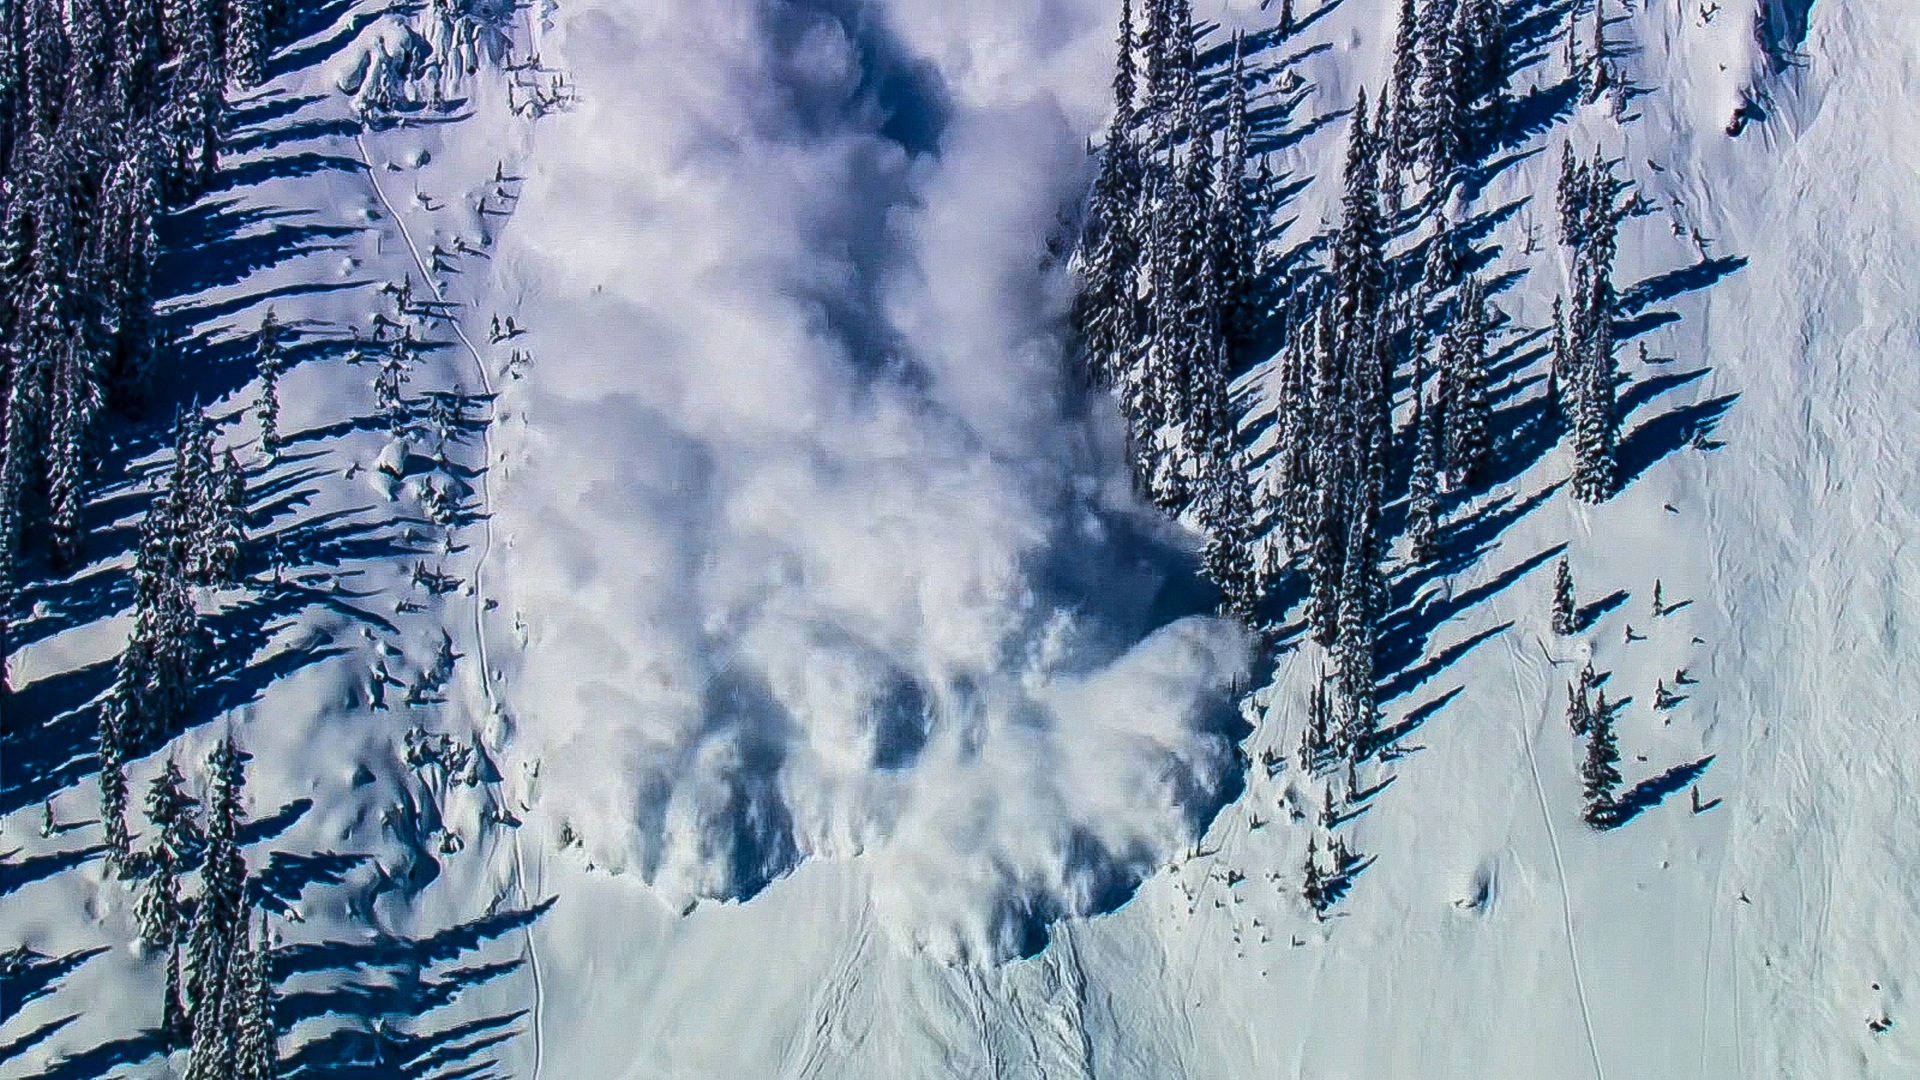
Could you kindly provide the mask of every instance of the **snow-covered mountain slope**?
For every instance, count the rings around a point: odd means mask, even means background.
[[[256,541],[287,564],[221,603],[222,662],[176,755],[191,764],[227,729],[250,751],[250,861],[276,925],[285,1061],[301,1075],[588,1077],[831,1076],[1909,1076],[1920,1070],[1915,877],[1903,841],[1920,830],[1911,648],[1920,467],[1900,436],[1914,409],[1920,147],[1903,126],[1920,15],[1897,1],[1607,5],[1607,38],[1634,90],[1621,108],[1578,104],[1561,57],[1565,3],[1514,3],[1516,131],[1457,208],[1499,285],[1498,482],[1450,516],[1444,572],[1397,574],[1380,693],[1404,754],[1365,774],[1373,793],[1339,832],[1371,860],[1324,922],[1299,900],[1315,782],[1262,757],[1292,753],[1320,655],[1286,639],[1236,721],[1224,704],[1248,669],[1241,635],[1200,612],[1185,536],[1135,500],[1113,407],[1074,390],[1062,327],[1071,285],[1057,250],[1107,109],[1115,10],[1104,2],[651,3],[563,0],[493,24],[513,50],[440,87],[450,111],[364,131],[339,80],[461,38],[426,14],[328,7],[240,115],[221,185],[178,221],[171,319],[208,359],[167,393],[208,400],[254,472]],[[125,632],[118,533],[74,579],[35,585],[15,645],[0,850],[0,936],[47,958],[8,978],[0,1077],[159,1076],[159,966],[130,950],[132,893],[100,870],[89,708]],[[1624,490],[1596,508],[1569,499],[1569,451],[1525,437],[1544,384],[1551,299],[1565,286],[1552,193],[1563,141],[1614,155],[1650,206],[1621,231]],[[1200,17],[1254,32],[1253,68],[1272,75],[1258,133],[1293,192],[1275,254],[1309,243],[1338,218],[1346,110],[1391,64],[1393,5],[1336,0],[1281,37],[1256,4],[1201,5]],[[419,432],[397,447],[352,350],[380,312],[429,340],[408,390],[473,394],[443,462]],[[1564,687],[1589,657],[1616,702],[1632,819],[1604,833],[1585,826]],[[300,330],[277,463],[254,454],[248,336],[268,305]],[[161,437],[134,427],[95,512],[126,531]],[[1547,624],[1553,563],[1568,557],[1590,625],[1570,639]],[[1256,448],[1278,387],[1262,365],[1235,386]],[[461,498],[447,526],[428,513],[427,483]],[[454,742],[407,759],[415,725]]]

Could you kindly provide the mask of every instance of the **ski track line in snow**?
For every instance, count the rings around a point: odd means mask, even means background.
[[[993,1080],[1006,1080],[1007,1073],[996,1046],[992,1024],[988,1012],[989,991],[985,983],[985,973],[977,967],[969,966],[962,973],[962,982],[966,989],[989,1072]]]
[[[1071,935],[1071,923],[1063,920],[1059,925],[1058,936],[1053,946],[1058,957],[1064,984],[1071,989],[1072,1016],[1068,1019],[1073,1033],[1078,1036],[1078,1049],[1080,1061],[1080,1075],[1089,1080],[1095,1075],[1093,1065],[1093,1046],[1085,1024],[1086,973]]]
[[[481,548],[472,565],[474,638],[481,671],[481,687],[491,714],[498,716],[499,706],[492,683],[492,669],[488,655],[483,615],[487,599],[483,571],[491,552],[493,539],[490,476],[494,464],[493,415],[496,399],[487,362],[465,332],[458,318],[449,313],[445,319],[472,359],[488,401],[489,416],[482,430],[484,466],[479,472],[480,493],[483,506]],[[437,301],[445,302],[443,289],[430,270],[403,216],[398,212],[380,182],[364,139],[364,129],[354,132],[354,141],[372,190],[399,231],[415,264]],[[542,1004],[543,990],[531,922],[524,929],[527,960],[534,991],[531,1007],[531,1031],[534,1049],[532,1080],[540,1077],[543,1055]],[[522,862],[520,836],[517,826],[513,833],[513,878],[523,910],[530,910]]]
[[[861,974],[865,967],[872,937],[872,921],[870,907],[863,903],[856,919],[857,931],[854,937],[844,946],[813,1001],[811,1020],[802,1032],[798,1060],[794,1067],[781,1066],[777,1074],[803,1080],[819,1077],[826,1065],[827,1045],[832,1028],[845,1014],[848,1000],[859,984]]]
[[[1596,1079],[1606,1080],[1596,1040],[1575,938],[1570,898],[1560,843],[1546,796],[1522,709],[1516,707],[1517,725],[1554,861],[1562,905],[1563,924],[1571,967]],[[1510,669],[1518,707],[1527,700],[1521,685],[1520,673],[1523,657],[1509,634],[1502,634],[1512,662]],[[1493,617],[1502,618],[1496,603]],[[1534,696],[1536,700],[1547,700],[1543,694]]]

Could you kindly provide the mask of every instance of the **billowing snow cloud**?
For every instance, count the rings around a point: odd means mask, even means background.
[[[544,122],[499,269],[532,325],[535,366],[504,403],[509,472],[500,492],[509,602],[526,616],[528,644],[510,688],[518,752],[541,758],[542,810],[570,824],[595,862],[641,876],[669,900],[748,896],[807,857],[865,858],[874,869],[876,911],[898,936],[947,957],[1003,957],[1026,947],[1048,919],[1106,907],[1193,837],[1238,781],[1228,686],[1246,667],[1247,641],[1231,624],[1200,616],[1182,539],[1141,508],[1128,488],[1118,419],[1073,388],[1060,333],[1071,285],[1048,249],[1085,174],[1085,138],[1099,121],[1109,17],[1100,4],[1002,0],[981,3],[577,0],[545,48],[579,84],[581,106]]]

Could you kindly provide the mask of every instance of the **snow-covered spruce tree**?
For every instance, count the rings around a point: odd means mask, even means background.
[[[1618,439],[1619,417],[1615,394],[1618,377],[1610,313],[1596,313],[1579,363],[1575,423],[1576,460],[1572,484],[1575,498],[1592,503],[1602,502],[1614,493],[1617,483],[1616,447]],[[1594,302],[1611,304],[1611,289],[1607,289],[1607,298]]]
[[[1459,292],[1443,346],[1443,362],[1447,372],[1446,383],[1450,396],[1445,408],[1446,468],[1454,483],[1464,485],[1478,483],[1486,468],[1490,450],[1489,424],[1490,420],[1486,364],[1487,318],[1483,290],[1476,278],[1469,276]]]
[[[1571,139],[1563,143],[1561,161],[1556,188],[1556,209],[1560,224],[1560,240],[1563,246],[1578,247],[1585,241],[1580,231],[1587,220],[1586,196],[1588,185],[1585,164],[1577,159]]]
[[[1561,189],[1558,200],[1563,217],[1562,236],[1573,248],[1571,294],[1564,345],[1565,359],[1557,381],[1562,398],[1570,398],[1576,455],[1573,494],[1582,501],[1599,502],[1611,496],[1617,481],[1614,457],[1620,423],[1614,397],[1618,379],[1614,332],[1616,296],[1610,279],[1619,226],[1624,213],[1619,199],[1627,186],[1612,174],[1610,165],[1597,157],[1591,162],[1577,161],[1569,147],[1563,153]]]
[[[185,1001],[182,971],[181,946],[177,941],[167,949],[167,963],[161,1026],[163,1042],[169,1051],[189,1044],[191,1033],[191,1022]]]
[[[1549,421],[1563,425],[1573,414],[1569,390],[1569,377],[1575,366],[1570,351],[1563,302],[1558,296],[1552,300],[1553,329],[1550,348],[1550,361],[1546,401]]]
[[[1583,816],[1589,825],[1599,828],[1609,823],[1616,810],[1615,792],[1622,779],[1617,767],[1620,757],[1610,709],[1605,706],[1603,694],[1601,702],[1592,711],[1587,732],[1587,753],[1581,768],[1585,805]]]
[[[224,451],[221,467],[214,478],[215,496],[212,503],[206,534],[203,539],[204,553],[202,560],[209,584],[230,586],[238,583],[238,572],[245,542],[248,501],[245,474],[232,450]]]
[[[1276,413],[1280,427],[1278,450],[1279,509],[1283,533],[1291,549],[1307,543],[1313,534],[1314,491],[1311,469],[1315,430],[1313,398],[1303,335],[1295,334],[1290,336],[1282,362],[1282,403]]]
[[[1612,86],[1612,70],[1604,35],[1605,16],[1604,11],[1604,0],[1596,0],[1593,9],[1593,21],[1591,25],[1590,50],[1582,73],[1582,87],[1585,100],[1590,104],[1598,101]]]
[[[1121,406],[1130,421],[1142,467],[1136,470],[1144,480],[1159,463],[1158,428],[1180,413],[1171,399],[1173,387],[1184,384],[1182,343],[1178,340],[1180,312],[1179,293],[1173,284],[1179,269],[1173,223],[1176,195],[1183,188],[1170,177],[1170,165],[1154,168],[1146,201],[1148,220],[1146,262],[1147,293],[1142,308],[1145,316],[1140,357],[1121,385]]]
[[[273,1080],[278,1075],[277,1030],[274,1013],[275,999],[271,978],[271,941],[263,914],[258,939],[244,952],[245,966],[230,979],[237,1012],[233,1080]],[[249,932],[243,922],[239,936],[243,941]],[[243,954],[236,947],[235,958]]]
[[[1208,387],[1218,376],[1214,369],[1223,362],[1221,300],[1216,290],[1219,256],[1213,208],[1216,178],[1212,131],[1200,106],[1197,84],[1189,78],[1181,100],[1180,125],[1187,137],[1176,189],[1179,201],[1173,208],[1175,279],[1167,283],[1175,292],[1179,306],[1176,345],[1182,355],[1178,370],[1183,378],[1171,397],[1181,417],[1206,410],[1212,403],[1204,400]],[[1208,411],[1201,428],[1189,437],[1191,447],[1204,447],[1211,439],[1224,416]]]
[[[1144,84],[1144,112],[1150,120],[1157,121],[1164,112],[1170,80],[1167,70],[1166,50],[1172,34],[1172,0],[1144,0],[1143,21],[1136,40],[1140,55],[1140,69]]]
[[[105,860],[109,871],[116,876],[127,876],[132,870],[132,856],[126,818],[128,787],[124,765],[127,756],[125,742],[116,725],[102,722],[98,743],[99,783],[101,791],[101,820],[106,851]]]
[[[126,93],[141,96],[137,118],[125,131],[120,152],[109,174],[106,227],[101,242],[119,268],[113,275],[111,324],[116,331],[105,373],[106,400],[124,408],[142,400],[149,380],[159,334],[153,309],[152,280],[160,246],[156,223],[161,215],[165,150],[158,121],[150,112],[158,106],[155,90],[134,85]],[[148,61],[143,58],[129,63],[142,68]]]
[[[1423,565],[1431,562],[1437,554],[1437,533],[1439,522],[1438,485],[1438,466],[1441,452],[1436,425],[1430,422],[1422,393],[1415,387],[1415,411],[1413,421],[1415,449],[1409,480],[1409,503],[1408,516],[1409,558],[1413,563]]]
[[[145,813],[152,833],[143,859],[150,871],[136,904],[136,917],[139,923],[141,939],[150,947],[164,950],[179,942],[183,935],[183,915],[178,893],[177,875],[190,868],[199,854],[202,836],[197,817],[198,803],[184,790],[184,779],[176,763],[170,759],[162,773],[153,780],[145,799]]]
[[[1583,78],[1578,44],[1580,4],[1574,3],[1567,6],[1564,31],[1561,35],[1561,57],[1563,65],[1569,75],[1578,80]]]
[[[1504,0],[1470,0],[1471,8],[1470,22],[1474,47],[1474,96],[1481,101],[1483,108],[1481,129],[1483,150],[1497,136],[1507,117],[1509,88],[1513,63],[1507,13]]]
[[[48,457],[48,521],[51,538],[51,564],[57,569],[69,569],[78,564],[82,542],[85,474],[89,456],[87,444],[102,402],[97,373],[93,369],[94,357],[70,340],[55,364],[53,374],[52,419]]]
[[[1340,610],[1333,649],[1338,679],[1339,743],[1350,760],[1358,760],[1370,753],[1378,719],[1374,665],[1379,620],[1386,602],[1386,583],[1380,567],[1376,508],[1363,501],[1350,518],[1339,590]]]
[[[196,687],[205,634],[183,565],[168,497],[155,498],[142,524],[134,570],[135,602],[133,626],[103,707],[102,726],[113,725],[130,747],[142,747],[170,733],[184,713]]]
[[[1318,919],[1322,917],[1331,903],[1320,863],[1317,846],[1317,835],[1310,835],[1309,843],[1303,868],[1302,897]]]
[[[1557,562],[1551,612],[1552,629],[1554,633],[1563,636],[1575,633],[1578,627],[1573,581],[1568,560],[1564,557]]]
[[[235,86],[245,89],[256,87],[264,80],[268,25],[264,8],[265,0],[226,0],[227,32],[225,47],[225,59],[228,77]]]
[[[1394,197],[1386,200],[1389,211],[1398,211],[1399,175],[1417,161],[1423,139],[1422,123],[1425,117],[1420,104],[1421,59],[1418,32],[1419,14],[1414,0],[1401,0],[1397,22],[1393,65],[1384,108],[1389,110],[1393,121],[1382,130],[1383,195],[1388,193],[1385,177],[1392,173]]]
[[[1582,683],[1568,683],[1568,702],[1567,719],[1570,731],[1576,737],[1584,737],[1591,726],[1593,710],[1586,686]]]
[[[193,1031],[194,1064],[188,1074],[191,1078],[229,1076],[226,1071],[210,1071],[232,1062],[232,1028],[227,980],[228,959],[237,934],[244,934],[244,897],[245,865],[238,847],[237,833],[244,778],[242,757],[230,734],[217,744],[207,759],[208,787],[205,853],[201,868],[201,888],[188,935],[189,976],[188,991]]]
[[[175,0],[166,10],[164,19],[175,42],[164,115],[173,190],[183,197],[200,193],[212,178],[217,164],[221,133],[225,119],[225,4],[220,0]]]
[[[274,460],[281,445],[278,425],[280,406],[278,394],[278,382],[285,370],[284,329],[270,306],[256,333],[255,359],[261,388],[255,411],[260,430],[261,445],[269,460]]]
[[[1455,41],[1458,0],[1427,0],[1421,14],[1418,36],[1421,56],[1420,99],[1421,158],[1426,167],[1429,184],[1436,193],[1444,193],[1453,186],[1466,149],[1465,118],[1462,107],[1463,56]]]
[[[1385,231],[1378,203],[1376,158],[1377,146],[1368,126],[1367,97],[1362,89],[1355,105],[1343,178],[1342,223],[1334,241],[1331,268],[1334,292],[1334,314],[1336,332],[1349,351],[1362,347],[1381,308],[1386,289]]]
[[[1140,331],[1138,280],[1141,246],[1139,215],[1142,196],[1142,167],[1134,140],[1134,78],[1130,3],[1123,3],[1118,42],[1118,58],[1114,83],[1115,113],[1102,154],[1099,171],[1090,197],[1087,224],[1081,240],[1082,287],[1076,302],[1076,320],[1086,350],[1089,381],[1096,386],[1118,389],[1128,373]]]
[[[1222,592],[1222,607],[1227,613],[1246,621],[1251,618],[1258,606],[1260,591],[1258,570],[1253,557],[1253,509],[1243,464],[1232,450],[1230,441],[1224,434],[1216,438],[1207,455],[1206,498],[1202,502],[1203,521],[1208,537],[1203,553],[1203,567]]]
[[[1235,360],[1250,342],[1258,309],[1257,286],[1258,210],[1250,196],[1248,112],[1243,36],[1236,34],[1226,105],[1226,117],[1213,211],[1215,235],[1211,250],[1218,321],[1229,361]]]
[[[223,967],[216,974],[201,981],[197,970],[192,974],[200,989],[192,995],[189,1020],[191,1032],[185,1080],[234,1080],[237,1043],[238,1002],[230,979],[233,974],[234,942],[227,942],[220,951],[217,958]]]
[[[1340,608],[1340,577],[1346,561],[1347,518],[1350,506],[1348,479],[1352,413],[1348,406],[1347,384],[1336,343],[1331,305],[1322,303],[1312,319],[1312,396],[1315,422],[1311,428],[1307,469],[1310,497],[1305,546],[1305,568],[1308,579],[1308,618],[1315,641],[1330,648],[1337,633]]]
[[[167,494],[167,525],[170,531],[169,542],[174,563],[189,581],[200,584],[210,583],[205,540],[211,534],[214,515],[214,438],[204,410],[197,402],[176,421],[174,456]]]

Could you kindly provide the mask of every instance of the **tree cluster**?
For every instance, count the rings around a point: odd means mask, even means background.
[[[1390,138],[1381,124],[1370,130],[1364,93],[1355,110],[1345,167],[1341,225],[1335,235],[1323,289],[1306,301],[1280,357],[1272,524],[1275,534],[1295,556],[1307,579],[1308,617],[1314,637],[1334,655],[1336,748],[1352,756],[1368,755],[1376,722],[1373,662],[1380,621],[1387,612],[1388,590],[1384,562],[1392,537],[1384,532],[1383,507],[1400,493],[1395,483],[1405,475],[1410,559],[1425,563],[1437,553],[1441,493],[1480,480],[1490,455],[1487,349],[1493,318],[1478,279],[1453,280],[1450,236],[1439,232],[1428,241],[1428,270],[1412,292],[1400,285],[1385,253],[1389,234],[1378,184]],[[1394,423],[1394,384],[1408,355],[1412,357],[1411,461],[1403,473]],[[1430,365],[1425,357],[1425,305],[1438,297],[1441,326]]]
[[[1263,181],[1250,173],[1247,77],[1237,38],[1221,106],[1207,109],[1193,45],[1195,34],[1189,0],[1148,0],[1144,26],[1135,31],[1130,3],[1123,5],[1114,89],[1116,112],[1101,157],[1079,253],[1083,283],[1077,314],[1090,380],[1115,392],[1129,421],[1137,475],[1157,503],[1174,514],[1192,510],[1215,539],[1208,549],[1207,565],[1227,594],[1227,606],[1248,615],[1260,590],[1252,547],[1252,500],[1238,452],[1226,385],[1251,338],[1256,315]]]
[[[1506,14],[1502,0],[1428,0],[1418,7],[1414,0],[1401,0],[1391,79],[1381,101],[1381,183],[1389,209],[1400,208],[1404,175],[1417,169],[1436,192],[1446,192],[1458,184],[1464,167],[1493,143],[1506,116],[1508,86],[1512,66]]]
[[[137,404],[161,344],[153,310],[153,276],[158,250],[156,222],[167,205],[195,197],[212,176],[226,116],[225,86],[252,86],[262,79],[264,51],[287,16],[278,0],[15,0],[0,10],[0,658],[5,656],[5,625],[23,538],[43,527],[54,568],[76,565],[84,537],[85,488],[95,460],[94,440],[107,409]]]
[[[1557,563],[1551,610],[1552,629],[1555,634],[1563,636],[1574,634],[1580,627],[1571,572],[1568,560],[1563,557]]]
[[[274,997],[270,974],[270,943],[263,916],[258,937],[253,936],[253,910],[248,900],[246,868],[237,843],[245,760],[230,736],[218,743],[207,759],[207,801],[202,822],[200,805],[185,789],[183,775],[172,760],[153,782],[145,803],[151,838],[140,860],[143,879],[136,909],[143,946],[166,956],[167,967],[162,1030],[170,1045],[189,1048],[188,1080],[268,1080],[278,1074]],[[181,897],[180,877],[197,869],[201,885],[196,898],[190,903]]]
[[[1582,815],[1588,824],[1596,828],[1603,828],[1611,821],[1616,810],[1616,792],[1623,779],[1617,768],[1620,757],[1614,726],[1614,706],[1607,702],[1605,690],[1595,690],[1595,675],[1590,664],[1583,668],[1577,682],[1569,684],[1568,722],[1573,735],[1585,740],[1586,754],[1580,768],[1585,803]]]
[[[1510,67],[1505,12],[1499,0],[1437,0],[1405,5],[1394,73],[1375,117],[1363,92],[1351,122],[1340,220],[1324,268],[1273,296],[1261,250],[1275,194],[1266,168],[1250,175],[1248,73],[1239,38],[1222,92],[1201,92],[1211,74],[1197,71],[1187,0],[1150,0],[1137,33],[1130,4],[1122,5],[1114,120],[1101,155],[1080,250],[1083,289],[1077,314],[1093,383],[1113,390],[1130,425],[1138,481],[1164,509],[1193,516],[1206,533],[1205,568],[1243,618],[1256,612],[1287,561],[1305,574],[1312,636],[1331,651],[1330,694],[1315,728],[1315,759],[1362,758],[1374,750],[1376,639],[1390,599],[1384,565],[1392,540],[1383,510],[1405,491],[1411,558],[1424,563],[1437,553],[1442,493],[1480,482],[1491,455],[1487,354],[1496,319],[1480,283],[1462,270],[1467,252],[1437,214],[1417,286],[1405,280],[1387,251],[1407,180],[1424,178],[1436,197],[1450,189],[1464,163],[1490,143],[1500,123]],[[1276,440],[1266,490],[1248,491],[1226,386],[1259,325],[1279,329]],[[1403,433],[1412,462],[1405,460],[1394,418],[1396,381],[1411,358],[1413,428]]]
[[[1556,309],[1550,387],[1551,397],[1572,429],[1576,459],[1572,487],[1576,499],[1596,503],[1611,497],[1617,484],[1616,454],[1620,422],[1616,398],[1619,375],[1616,357],[1615,321],[1618,301],[1611,279],[1619,226],[1627,211],[1621,200],[1629,185],[1613,175],[1611,164],[1598,157],[1579,161],[1568,143],[1564,150],[1557,196],[1562,244],[1570,250],[1572,271],[1568,303]]]
[[[1302,877],[1302,897],[1317,917],[1322,917],[1349,890],[1353,878],[1368,860],[1349,849],[1343,837],[1334,834],[1322,847],[1317,834],[1310,836]]]
[[[99,714],[98,750],[103,801],[102,818],[108,833],[109,858],[122,867],[127,864],[124,764],[143,749],[171,737],[191,705],[209,648],[208,633],[195,596],[195,588],[234,585],[242,557],[248,508],[245,478],[230,450],[216,466],[213,435],[204,412],[196,407],[177,421],[173,460],[166,489],[151,502],[140,529],[134,572],[135,597],[132,629]]]

